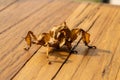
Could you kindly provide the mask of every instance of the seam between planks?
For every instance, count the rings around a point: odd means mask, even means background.
[[[85,7],[80,13],[80,14],[76,16],[75,18],[79,17],[81,13],[82,14],[86,9],[87,8],[88,8],[90,4],[89,2]]]
[[[119,66],[115,79],[116,80],[117,80],[118,76],[118,74],[120,71],[120,66]]]
[[[92,28],[97,20],[100,16],[99,14],[97,18],[96,16],[96,18],[88,29],[87,32]],[[81,62],[81,63],[80,63],[75,71],[72,76],[72,78],[75,74],[75,73],[78,69],[82,63],[84,59],[85,57],[84,55]],[[88,51],[84,54],[87,55],[89,50],[86,50]],[[90,58],[89,58],[86,64],[89,62]],[[82,38],[77,42],[79,43],[80,42]],[[74,47],[77,47],[78,43],[77,45]]]
[[[6,6],[4,8],[0,9],[0,13],[1,12],[9,7],[17,2],[19,0],[16,0],[12,2]]]
[[[99,5],[98,7],[95,8],[92,10],[87,14],[88,15],[82,18],[82,20],[79,23],[74,26],[75,27],[79,26],[81,23],[83,23],[89,16],[92,16],[92,15],[89,15],[90,13],[92,13],[93,10],[99,10],[100,6],[102,6],[102,4]],[[85,11],[84,9],[88,8],[89,5],[90,5],[90,3],[87,4],[87,5],[80,14],[82,14]],[[94,25],[93,23],[95,22],[92,23]],[[96,12],[95,12],[96,13]],[[93,16],[94,16],[94,15]],[[99,15],[100,16],[100,15]],[[76,17],[77,18],[77,17]],[[92,25],[91,26],[92,26]]]
[[[36,54],[34,53],[38,53],[36,52],[43,46],[40,46],[31,56],[22,66],[18,71],[17,73],[16,71],[16,75],[15,73],[11,78],[11,80],[17,75],[26,64],[28,61],[29,63],[29,60]]]
[[[115,54],[112,54],[112,56],[107,66],[103,69],[102,73],[102,77],[104,77],[106,75],[106,71],[109,70],[109,69],[112,64],[112,62],[114,58]],[[119,46],[120,42],[118,41],[116,44],[116,45],[115,49],[113,53],[116,53],[116,51]],[[119,71],[120,66],[119,65],[118,71],[116,75],[117,78],[117,75]],[[117,44],[118,44],[118,45],[117,46]],[[109,73],[108,72],[108,74],[109,74]],[[116,77],[115,79],[116,80]]]

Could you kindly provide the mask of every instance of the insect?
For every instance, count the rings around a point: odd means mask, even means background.
[[[85,31],[82,29],[77,28],[70,30],[68,26],[67,27],[66,22],[61,23],[63,24],[54,27],[47,33],[43,33],[38,36],[40,37],[36,37],[32,31],[30,31],[28,32],[26,37],[25,38],[26,44],[27,42],[27,48],[26,46],[25,50],[29,50],[32,44],[35,44],[47,47],[47,59],[49,56],[49,52],[50,52],[49,48],[52,47],[59,49],[60,48],[64,46],[66,46],[69,51],[71,51],[72,45],[73,42],[77,39],[80,34],[81,34],[82,40],[84,42],[85,46],[87,46],[89,48],[97,48],[94,46],[89,46],[88,44],[90,41],[90,34]]]

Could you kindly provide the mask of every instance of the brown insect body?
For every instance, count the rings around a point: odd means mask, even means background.
[[[26,37],[25,36],[26,43],[27,41],[28,48],[24,48],[27,50],[29,50],[30,46],[31,48],[32,43],[35,44],[45,46],[47,46],[48,50],[47,51],[47,58],[49,54],[49,47],[60,48],[64,46],[64,45],[67,46],[67,47],[70,51],[72,47],[72,44],[77,38],[80,34],[81,32],[82,34],[82,39],[85,45],[89,47],[90,48],[97,48],[94,46],[89,46],[88,43],[90,42],[89,37],[90,39],[90,34],[85,31],[82,29],[77,28],[75,29],[70,30],[66,24],[66,22],[64,22],[64,23],[56,27],[54,27],[48,32],[50,33],[44,33],[40,34],[40,36],[38,38],[34,35],[32,31],[29,31]]]

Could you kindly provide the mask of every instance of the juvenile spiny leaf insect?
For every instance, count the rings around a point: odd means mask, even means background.
[[[30,31],[28,32],[26,37],[25,38],[26,44],[27,42],[27,48],[26,46],[25,50],[29,50],[32,44],[35,44],[47,47],[47,58],[49,57],[50,47],[56,48],[58,49],[64,47],[62,46],[66,46],[69,51],[71,51],[72,45],[73,42],[77,39],[80,34],[81,34],[82,40],[84,42],[85,46],[87,46],[89,48],[96,48],[95,46],[91,46],[87,44],[90,42],[90,34],[85,31],[82,29],[77,28],[75,29],[70,30],[68,26],[67,27],[66,22],[65,22],[60,25],[54,27],[47,33],[43,33],[38,36],[40,37],[36,37],[32,31]]]

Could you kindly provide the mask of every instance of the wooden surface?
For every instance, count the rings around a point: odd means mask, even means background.
[[[91,3],[79,3],[71,1],[65,0],[0,0],[0,80],[11,80],[9,79],[18,80],[52,80],[50,79],[59,80],[120,80],[120,6],[114,6],[105,4]],[[46,48],[38,45],[33,45],[29,51],[28,52],[23,49],[26,45],[24,38],[29,30],[31,30],[37,35],[43,32],[46,32],[50,30],[53,26],[54,25],[58,25],[62,23],[64,21],[66,21],[70,29],[77,27],[82,28],[87,31],[91,34],[91,41],[90,45],[94,45],[97,46],[97,49],[87,49],[82,42],[74,49],[78,51],[78,54],[73,54],[69,55],[69,54],[70,53],[65,50],[61,50],[53,51],[50,56],[50,60],[53,64],[49,65],[46,57]],[[73,43],[73,48],[77,42],[79,39]],[[66,63],[63,62],[67,59],[68,59]]]

